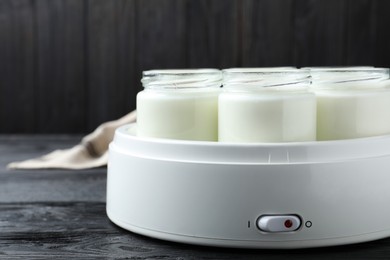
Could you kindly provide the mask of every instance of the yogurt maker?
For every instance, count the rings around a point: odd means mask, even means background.
[[[332,141],[318,141],[283,143],[222,143],[206,141],[190,141],[140,137],[136,135],[136,123],[118,128],[109,149],[107,185],[107,213],[112,222],[123,228],[136,233],[159,239],[200,245],[245,248],[304,248],[347,244],[374,240],[390,236],[390,135]]]

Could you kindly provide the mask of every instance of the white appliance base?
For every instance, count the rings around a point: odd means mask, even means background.
[[[111,221],[120,227],[135,233],[149,237],[174,242],[205,246],[225,247],[232,248],[263,249],[286,249],[309,248],[331,246],[337,246],[358,243],[371,241],[385,238],[390,236],[390,230],[381,231],[365,234],[345,237],[322,239],[299,240],[295,241],[267,241],[245,240],[220,239],[216,238],[196,237],[175,234],[148,229],[135,226],[120,220],[115,217],[115,214],[111,214],[107,210],[107,214]]]
[[[274,144],[231,144],[167,140],[137,137],[134,133],[134,125],[128,125],[118,129],[110,146],[107,182],[107,214],[114,223],[130,231],[155,238],[178,242],[201,245],[244,248],[302,248],[341,245],[375,240],[390,237],[390,136],[386,136],[338,141]]]

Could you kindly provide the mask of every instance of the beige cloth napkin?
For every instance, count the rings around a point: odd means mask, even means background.
[[[131,123],[136,121],[136,111],[133,111],[117,120],[104,123],[98,127],[95,131],[86,136],[82,139],[81,143],[69,149],[60,150],[56,150],[44,156],[20,162],[12,162],[7,167],[11,169],[42,169],[46,168],[79,169],[84,169],[105,166],[108,160],[108,145],[113,139],[116,128],[125,124]]]

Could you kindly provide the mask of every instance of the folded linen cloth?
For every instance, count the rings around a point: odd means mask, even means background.
[[[117,120],[107,122],[102,124],[94,131],[82,139],[81,143],[69,149],[60,150],[56,150],[48,154],[41,157],[19,162],[11,162],[7,167],[11,169],[46,169],[50,168],[73,169],[83,169],[99,167],[107,165],[108,157],[108,145],[113,139],[115,133],[115,129],[125,124],[131,123],[136,121],[136,111],[133,111]]]

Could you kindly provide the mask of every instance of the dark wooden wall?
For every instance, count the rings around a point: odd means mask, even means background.
[[[272,66],[369,65],[390,67],[390,1],[378,0],[178,0],[0,0],[0,133],[81,133],[91,131],[100,123],[117,118],[135,108],[135,95],[141,88],[139,81],[143,70],[160,68],[211,67],[221,68],[241,66]]]

